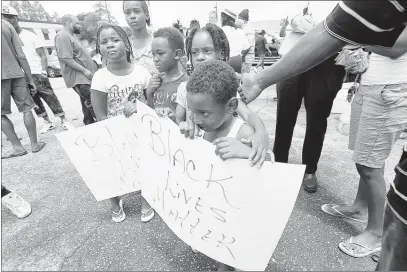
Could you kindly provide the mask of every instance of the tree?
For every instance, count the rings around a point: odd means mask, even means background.
[[[53,18],[48,13],[42,5],[42,4],[37,1],[21,1],[21,3],[18,1],[10,1],[10,6],[14,7],[16,10],[18,14],[20,19],[24,20],[41,21],[52,21]]]
[[[94,13],[95,13],[100,16],[101,19],[107,21],[112,24],[117,24],[117,22],[115,18],[110,14],[109,9],[109,5],[106,6],[106,1],[98,1],[93,4]]]

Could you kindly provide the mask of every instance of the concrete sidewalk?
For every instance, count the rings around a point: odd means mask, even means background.
[[[54,135],[63,130],[55,118],[58,128],[39,137],[48,145],[39,153],[2,161],[2,183],[8,188],[17,192],[32,204],[33,213],[25,219],[18,219],[2,208],[2,271],[17,270],[116,270],[120,271],[133,270],[169,270],[173,271],[196,270],[217,270],[218,263],[199,253],[193,253],[189,246],[176,237],[157,215],[150,223],[144,224],[140,221],[140,197],[136,194],[131,194],[124,197],[126,220],[119,224],[112,222],[109,203],[96,201],[74,168]],[[344,255],[337,247],[338,243],[363,230],[363,225],[327,216],[319,210],[321,205],[327,203],[350,203],[354,198],[358,184],[358,176],[351,158],[351,153],[347,148],[347,137],[336,130],[338,114],[329,117],[328,131],[317,174],[320,181],[320,188],[316,194],[308,194],[301,189],[293,212],[266,271],[305,270],[337,271],[341,270],[362,271],[373,271],[376,265],[369,257],[357,259]],[[79,98],[73,90],[64,88],[62,78],[52,79],[52,84],[57,87],[56,92],[69,119],[78,127],[83,125]],[[275,89],[270,88],[250,106],[263,120],[271,136],[272,146],[276,115]],[[290,155],[290,163],[301,163],[301,152],[306,123],[304,108],[299,113]],[[23,124],[22,117],[14,108],[11,117],[15,125],[17,133],[23,137],[23,143],[30,152],[28,136]],[[399,158],[403,141],[399,141],[396,145],[386,167],[387,182],[392,179],[394,166]],[[2,135],[3,153],[10,151],[10,145]],[[41,128],[42,120],[37,120],[37,127]],[[273,214],[263,214],[272,218]]]

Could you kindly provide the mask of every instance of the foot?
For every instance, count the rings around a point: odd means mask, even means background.
[[[42,142],[39,142],[38,144],[32,147],[32,152],[35,153],[39,152],[40,151],[44,148],[46,144]]]
[[[119,211],[113,211],[112,209],[112,219],[114,222],[119,223],[125,220],[126,216],[124,212],[122,199],[120,199],[119,204]]]
[[[53,129],[55,129],[55,127],[52,122],[48,122],[46,121],[45,120],[44,125],[40,131],[40,134],[43,134]]]
[[[155,214],[154,210],[151,206],[149,209],[143,210],[141,212],[141,221],[145,223],[149,222],[150,221],[154,218]]]
[[[17,149],[13,149],[11,153],[8,154],[1,157],[2,159],[6,159],[16,157],[22,156],[27,154],[28,153],[24,148],[21,148]]]
[[[62,124],[63,129],[68,130],[72,130],[76,128],[70,123],[70,122],[65,119],[66,120],[61,121],[61,126]]]
[[[372,254],[381,251],[381,236],[380,236],[368,231],[364,231],[364,232],[343,242],[339,243],[339,247],[341,251],[348,255],[356,258],[365,257]]]
[[[317,191],[318,187],[318,180],[315,174],[305,174],[303,180],[303,184],[304,190],[308,192],[309,193],[314,193]]]
[[[403,130],[404,131],[400,134],[400,138],[402,139],[406,139],[407,137],[407,129]]]
[[[3,197],[2,198],[2,204],[7,208],[16,216],[21,219],[26,217],[31,214],[31,207],[29,203],[20,196],[14,192],[10,192],[10,193]]]
[[[342,206],[335,204],[325,204],[321,206],[321,210],[325,213],[332,216],[337,217],[344,218],[355,221],[359,223],[366,223],[367,221],[367,217],[366,212],[362,212],[361,210],[357,209],[352,206]]]

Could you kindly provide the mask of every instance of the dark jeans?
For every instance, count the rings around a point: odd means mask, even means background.
[[[2,185],[1,188],[1,197],[3,197],[9,194],[10,192],[6,187]]]
[[[34,95],[32,95],[34,102],[38,106],[34,109],[38,117],[46,117],[47,113],[44,105],[41,98],[45,101],[52,111],[55,117],[65,116],[65,114],[61,105],[51,86],[49,79],[45,78],[41,75],[33,74],[34,82],[37,88],[37,93]]]
[[[306,112],[306,131],[302,155],[302,161],[306,166],[306,174],[315,174],[322,149],[327,126],[327,119],[330,114],[334,100],[338,92],[341,88],[345,73],[344,67],[335,65],[335,55],[317,66],[300,75],[278,83],[277,88],[278,103],[277,106],[277,118],[274,147],[273,151],[277,162],[282,162],[287,163],[294,129],[296,122],[298,113],[304,97]]]
[[[84,115],[84,117],[83,121],[85,125],[87,125],[95,122],[96,118],[94,112],[91,101],[90,85],[88,84],[79,84],[73,87],[75,91],[80,97],[80,99],[82,107],[82,111]]]

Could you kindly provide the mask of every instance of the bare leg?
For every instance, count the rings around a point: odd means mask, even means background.
[[[24,147],[22,145],[15,132],[14,126],[10,119],[5,115],[2,115],[1,118],[2,131],[7,137],[11,143],[13,147],[12,155],[13,154],[17,154],[26,151]]]
[[[42,145],[38,142],[37,137],[36,122],[34,117],[31,111],[29,111],[24,113],[24,123],[26,128],[28,132],[31,143],[32,149],[34,151],[38,150],[42,148]]]
[[[111,204],[111,210],[116,213],[118,213],[120,210],[120,204],[119,206],[120,198],[118,197],[113,197],[115,198],[110,198],[109,200]]]

